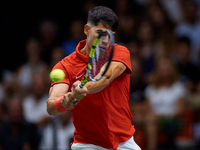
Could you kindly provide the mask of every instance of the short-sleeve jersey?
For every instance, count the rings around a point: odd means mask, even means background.
[[[131,67],[130,58],[130,54],[127,48],[121,45],[115,44],[113,57],[111,61],[115,61],[122,62],[126,66],[126,70],[118,77],[113,80],[110,84],[101,91],[93,94],[89,94],[82,99],[80,101],[74,108],[70,110],[72,115],[73,122],[75,127],[74,136],[74,143],[81,143],[94,144],[105,148],[112,149],[117,149],[119,143],[124,142],[131,138],[134,134],[135,130],[131,123],[132,117],[129,107],[129,95],[130,79]],[[75,52],[61,60],[58,64],[55,65],[53,69],[62,69],[65,73],[65,77],[62,81],[58,82],[52,82],[52,86],[58,83],[65,83],[69,85],[69,91],[71,91],[72,84],[77,80],[81,80],[85,72],[85,68],[86,68],[89,57],[84,55],[80,53],[81,48],[85,47],[86,40],[79,42],[76,48]]]

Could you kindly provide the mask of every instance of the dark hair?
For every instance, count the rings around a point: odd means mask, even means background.
[[[88,15],[88,17],[87,22],[92,24],[96,26],[100,21],[103,25],[107,26],[107,25],[111,27],[113,31],[116,31],[118,27],[118,18],[114,12],[109,8],[104,6],[97,6],[89,10]]]
[[[191,43],[190,39],[188,38],[190,37],[184,36],[180,36],[182,37],[178,37],[177,40],[178,43],[184,43],[187,44],[190,48]]]

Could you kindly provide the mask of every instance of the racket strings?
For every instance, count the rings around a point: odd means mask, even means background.
[[[109,61],[111,53],[111,49],[110,48],[104,52],[104,54],[100,56],[99,53],[99,51],[97,47],[95,54],[95,55],[92,60],[92,73],[94,77],[99,73],[101,69],[104,65],[106,63]]]

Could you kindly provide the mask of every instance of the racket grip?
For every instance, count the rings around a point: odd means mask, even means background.
[[[78,88],[83,88],[83,87],[80,82],[78,85]],[[78,101],[76,100],[78,99],[74,99],[74,102]]]
[[[78,85],[79,88],[83,88],[83,86],[80,82]]]

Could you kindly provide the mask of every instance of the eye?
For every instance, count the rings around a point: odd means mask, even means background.
[[[102,30],[97,30],[98,35],[101,31],[102,33]]]

